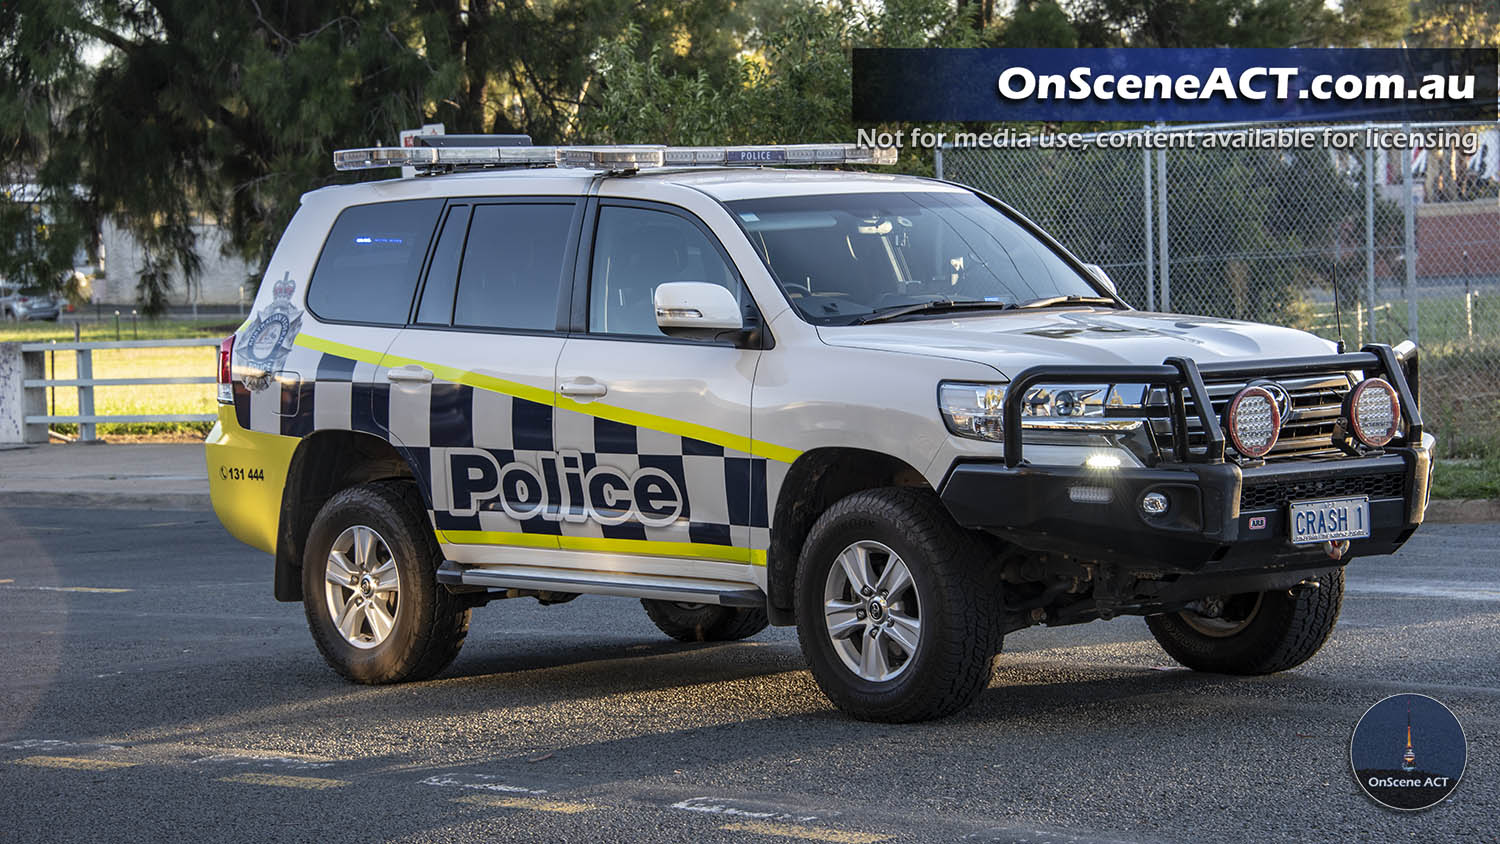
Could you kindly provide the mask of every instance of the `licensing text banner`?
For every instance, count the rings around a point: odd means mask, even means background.
[[[853,60],[853,119],[863,122],[916,121],[1109,121],[1136,122],[1496,120],[1497,111],[1497,51],[1493,49],[1264,49],[1260,48],[1040,49],[878,49],[855,49]]]

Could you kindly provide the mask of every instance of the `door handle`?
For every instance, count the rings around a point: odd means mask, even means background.
[[[606,395],[608,390],[605,384],[590,379],[576,381],[564,382],[559,389],[561,394],[568,397],[583,398],[598,398]]]
[[[387,371],[386,378],[392,382],[405,382],[428,383],[433,382],[434,376],[432,372],[422,367],[415,365],[409,365],[398,368],[392,368]]]

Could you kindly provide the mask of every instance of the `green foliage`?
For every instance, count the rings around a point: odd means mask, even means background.
[[[622,141],[698,143],[852,140],[850,50],[858,46],[1266,46],[1391,43],[1407,25],[1405,0],[1345,0],[1337,11],[1318,0],[1024,0],[1008,11],[990,0],[719,0],[531,0],[0,0],[0,188],[0,276],[60,287],[82,252],[96,253],[101,222],[109,217],[135,237],[145,254],[137,295],[147,313],[165,307],[175,277],[193,284],[201,268],[198,234],[206,224],[224,228],[230,250],[263,267],[303,192],[328,184],[387,175],[336,174],[327,163],[331,148],[395,141],[400,129],[439,120],[453,132],[527,132],[539,143]],[[1496,12],[1475,0],[1417,0],[1411,34],[1421,43],[1494,43]],[[906,151],[902,166],[918,172],[931,166],[927,152]]]
[[[891,0],[874,9],[853,0],[807,2],[790,5],[775,27],[746,38],[746,49],[714,73],[704,67],[692,73],[674,72],[664,64],[660,48],[642,49],[641,33],[629,28],[600,53],[601,83],[582,115],[580,136],[592,142],[698,144],[854,141],[858,127],[850,120],[849,105],[852,93],[851,50],[858,46],[912,47],[977,45],[979,36],[942,0]],[[907,151],[902,163],[908,170],[931,167],[929,151]]]
[[[1061,6],[1053,0],[1020,0],[1001,33],[997,46],[1016,48],[1026,47],[1037,48],[1043,47],[1068,48],[1079,46],[1079,33]]]

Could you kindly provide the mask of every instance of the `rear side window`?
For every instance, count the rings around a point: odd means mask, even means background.
[[[464,248],[470,215],[470,207],[466,205],[452,205],[449,210],[430,263],[416,319],[417,324],[448,325],[452,322],[457,277]]]
[[[572,203],[507,203],[474,206],[458,279],[453,325],[462,327],[549,331],[557,328],[562,275],[576,205]]]
[[[425,254],[443,204],[442,200],[413,200],[350,207],[341,213],[333,226],[308,286],[308,309],[322,320],[405,325]]]

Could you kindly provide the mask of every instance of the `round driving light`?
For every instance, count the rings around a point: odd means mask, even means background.
[[[1260,458],[1269,453],[1277,441],[1281,425],[1281,416],[1274,397],[1266,388],[1251,386],[1243,389],[1232,398],[1224,416],[1224,427],[1236,451],[1245,457]]]
[[[1169,499],[1165,494],[1158,492],[1149,492],[1141,499],[1140,506],[1141,511],[1147,516],[1159,516],[1167,512],[1169,505]]]
[[[1400,416],[1400,403],[1395,388],[1382,378],[1369,378],[1354,387],[1345,399],[1345,416],[1349,422],[1352,433],[1359,442],[1369,447],[1376,448],[1384,446],[1394,438],[1398,431]]]

